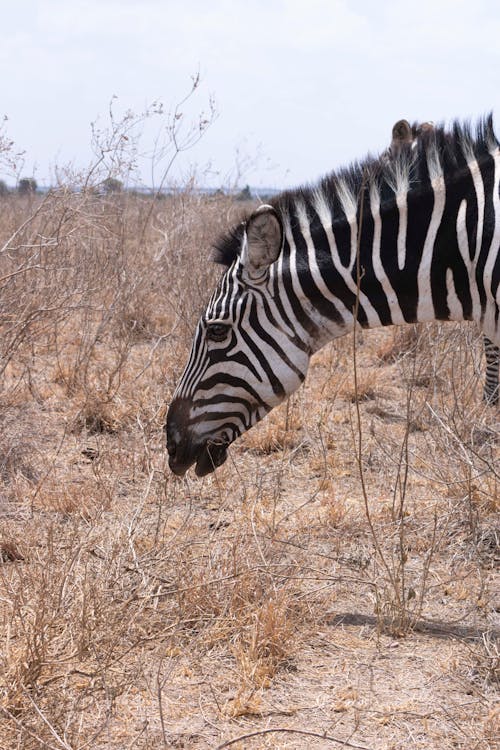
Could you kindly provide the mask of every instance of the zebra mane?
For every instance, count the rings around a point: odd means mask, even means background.
[[[280,193],[268,202],[282,216],[295,217],[300,206],[313,211],[319,199],[331,209],[334,225],[353,215],[356,211],[362,189],[371,196],[378,193],[381,206],[395,199],[397,195],[420,192],[427,183],[441,176],[448,182],[458,177],[471,161],[486,156],[500,145],[493,128],[493,120],[491,112],[474,126],[469,122],[454,121],[448,130],[443,123],[421,133],[414,144],[403,144],[393,158],[388,157],[387,152],[375,157],[369,155],[364,159],[326,175],[315,185],[307,185]],[[240,253],[245,222],[251,216],[250,212],[241,223],[231,229],[214,244],[212,255],[214,262],[227,266],[231,265]]]
[[[251,214],[249,214],[244,220],[232,228],[215,243],[212,249],[211,258],[216,263],[229,267],[239,255],[241,248],[245,224]]]

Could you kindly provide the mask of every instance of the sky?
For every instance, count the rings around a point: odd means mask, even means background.
[[[66,168],[87,171],[97,158],[98,145],[92,150],[92,122],[102,144],[111,128],[109,109],[111,104],[115,124],[128,112],[129,129],[119,143],[125,163],[136,147],[136,173],[125,178],[156,186],[163,179],[182,183],[194,175],[199,185],[214,186],[247,185],[280,188],[313,182],[331,170],[369,153],[378,153],[388,145],[392,126],[397,119],[445,121],[478,117],[492,110],[500,125],[500,2],[493,0],[419,0],[415,3],[387,0],[109,0],[3,0],[0,34],[0,114],[7,117],[2,132],[25,154],[17,175],[34,176],[40,184],[51,185]],[[173,153],[169,139],[172,125],[176,126],[178,142],[187,146],[170,165]],[[196,144],[189,147],[189,138],[213,110],[212,121]],[[181,103],[198,75],[199,84],[189,100]],[[13,175],[3,174],[0,178],[12,183]]]

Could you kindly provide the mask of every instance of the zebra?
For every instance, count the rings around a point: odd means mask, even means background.
[[[401,119],[394,124],[391,134],[391,144],[383,156],[387,159],[395,158],[404,146],[409,146],[413,149],[417,148],[419,136],[434,129],[434,124],[430,121],[410,124],[406,119]],[[498,404],[500,392],[499,372],[500,368],[500,348],[493,343],[487,336],[483,334],[483,345],[486,362],[486,372],[483,390],[483,399],[488,405],[493,406]]]
[[[318,184],[283,192],[253,212],[215,245],[214,260],[227,266],[196,327],[189,358],[175,390],[167,416],[166,430],[169,466],[176,475],[183,475],[194,463],[197,476],[208,475],[226,460],[229,445],[299,387],[305,378],[311,356],[327,342],[352,331],[356,325],[366,328],[438,320],[475,320],[494,347],[500,345],[500,194],[500,150],[490,115],[480,120],[476,127],[455,122],[449,130],[437,125],[420,134],[415,145],[403,142],[391,158],[367,158],[323,178]]]

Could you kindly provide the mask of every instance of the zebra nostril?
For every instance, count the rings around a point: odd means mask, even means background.
[[[169,456],[170,457],[174,457],[176,453],[176,445],[171,442],[170,442],[168,443],[167,444],[167,452]]]

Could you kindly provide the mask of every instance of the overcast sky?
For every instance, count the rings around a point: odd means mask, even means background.
[[[413,3],[389,0],[179,0],[20,0],[16,3],[3,3],[0,33],[0,112],[8,116],[7,131],[18,148],[27,150],[24,174],[34,173],[40,184],[52,182],[54,166],[70,162],[83,167],[91,161],[90,123],[97,120],[101,129],[107,126],[108,105],[113,95],[117,115],[129,108],[139,113],[154,100],[161,100],[167,114],[189,90],[192,76],[199,70],[202,80],[194,98],[181,110],[187,120],[208,109],[209,97],[216,98],[217,118],[196,147],[181,155],[171,175],[183,180],[196,164],[199,179],[214,185],[231,181],[239,167],[243,184],[282,187],[313,181],[328,171],[370,151],[375,153],[387,146],[392,125],[399,117],[437,121],[479,116],[493,109],[500,130],[500,2],[491,0],[417,0]],[[166,123],[165,115],[147,126],[141,149],[151,151],[155,129]],[[142,180],[150,182],[150,171],[142,161]]]

